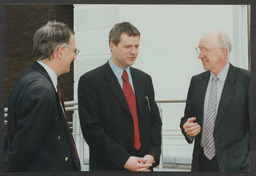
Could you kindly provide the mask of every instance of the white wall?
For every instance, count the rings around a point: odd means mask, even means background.
[[[246,16],[247,10],[247,6],[217,5],[75,5],[74,14],[74,27],[76,39],[76,45],[80,50],[74,65],[75,69],[74,80],[74,98],[77,102],[77,84],[79,79],[82,74],[105,63],[110,57],[110,51],[108,45],[108,33],[115,23],[128,21],[135,25],[141,33],[140,48],[139,55],[134,66],[146,72],[152,76],[157,101],[158,100],[185,100],[187,93],[190,80],[193,75],[198,74],[204,71],[195,51],[195,47],[197,46],[202,35],[209,31],[216,30],[220,30],[229,34],[234,43],[233,50],[230,61],[233,65],[248,69],[247,26],[247,21]],[[163,139],[164,161],[180,158],[191,160],[192,146],[187,144],[181,135],[179,128],[179,121],[183,114],[185,104],[179,103],[175,104],[160,104],[163,115],[163,128],[165,135]],[[89,158],[86,152],[85,157]]]

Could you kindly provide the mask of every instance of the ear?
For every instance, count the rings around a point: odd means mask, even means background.
[[[226,59],[227,57],[228,59],[228,49],[226,48],[222,48],[222,55],[221,53],[222,58]]]
[[[116,46],[111,40],[109,44],[111,52],[113,52],[114,48],[115,49]]]
[[[55,58],[58,58],[56,59],[61,60],[63,58],[64,54],[65,47],[64,46],[60,46],[55,52],[54,54]]]

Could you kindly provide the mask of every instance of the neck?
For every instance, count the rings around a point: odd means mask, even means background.
[[[111,60],[116,66],[117,66],[124,70],[128,67],[125,67],[120,64],[119,63],[115,58],[114,60],[112,55]]]
[[[56,74],[58,78],[61,74],[59,68],[57,65],[56,63],[55,65],[54,59],[50,60],[51,59],[45,59],[43,60],[42,61],[42,62],[52,69]]]
[[[216,76],[217,76],[227,64],[229,62],[226,62],[219,67],[217,67],[217,69],[211,72]]]

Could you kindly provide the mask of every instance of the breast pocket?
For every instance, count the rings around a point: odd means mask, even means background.
[[[151,107],[150,103],[149,98],[148,96],[145,96],[143,102],[143,107],[144,111],[151,113]]]

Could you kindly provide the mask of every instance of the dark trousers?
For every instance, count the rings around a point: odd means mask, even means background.
[[[215,156],[210,160],[207,158],[206,157],[203,152],[203,148],[200,149],[199,160],[199,171],[202,172],[219,172],[219,168],[218,163],[216,156]]]

